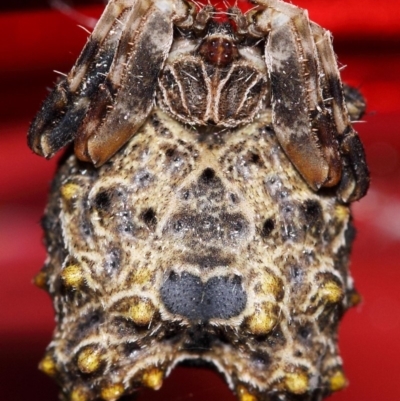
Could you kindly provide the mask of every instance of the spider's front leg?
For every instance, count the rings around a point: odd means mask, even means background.
[[[357,91],[348,87],[344,89],[341,81],[340,76],[332,46],[332,41],[330,33],[319,26],[311,23],[311,27],[317,51],[321,72],[320,74],[324,97],[328,99],[327,104],[332,113],[335,124],[337,138],[339,143],[343,167],[342,177],[338,189],[338,196],[344,202],[350,202],[362,198],[367,192],[369,185],[369,172],[366,163],[364,149],[357,133],[352,127],[350,117],[355,113],[354,117],[359,118],[356,113],[363,113],[365,104]],[[349,110],[348,106],[354,106],[354,110]]]
[[[75,153],[81,160],[90,161],[99,166],[108,160],[140,128],[153,106],[158,76],[168,54],[173,38],[173,23],[180,23],[184,25],[191,20],[190,10],[182,0],[145,1],[139,0],[111,0],[84,48],[76,64],[66,78],[62,79],[46,100],[30,128],[27,141],[33,151],[48,158],[68,143],[75,140]]]
[[[338,187],[338,197],[345,202],[356,200],[364,195],[368,186],[368,175],[363,150],[357,135],[351,126],[344,100],[342,86],[335,58],[328,33],[309,21],[306,11],[278,0],[257,0],[262,10],[255,13],[249,31],[260,36],[267,36],[265,52],[265,56],[271,82],[273,121],[275,133],[285,152],[308,184],[315,190],[325,187]]]

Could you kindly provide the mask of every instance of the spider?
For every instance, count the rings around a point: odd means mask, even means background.
[[[247,14],[232,4],[220,19],[213,6],[178,0],[111,0],[71,72],[57,83],[31,125],[28,138],[30,148],[47,159],[69,143],[75,143],[58,170],[43,221],[48,258],[35,282],[53,297],[58,326],[40,367],[60,383],[65,401],[115,400],[144,386],[157,389],[177,363],[209,364],[222,374],[240,401],[273,400],[319,400],[346,385],[337,348],[337,328],[341,315],[359,299],[347,267],[353,235],[349,204],[365,195],[370,182],[363,147],[350,122],[363,113],[365,102],[356,90],[342,85],[329,33],[308,19],[306,11],[280,0],[254,0]]]
[[[238,25],[235,33],[229,24],[212,23],[213,7],[208,5],[196,14],[194,4],[181,1],[126,1],[110,2],[73,69],[66,78],[61,80],[48,98],[30,127],[29,146],[38,154],[49,157],[71,141],[75,141],[75,152],[78,158],[100,166],[112,157],[141,127],[154,107],[156,98],[157,104],[187,124],[218,127],[233,127],[250,122],[261,107],[271,106],[275,133],[283,149],[312,189],[337,186],[339,197],[345,202],[359,199],[366,193],[369,181],[362,144],[352,127],[332,46],[330,33],[309,20],[305,11],[279,0],[254,1],[257,7],[245,17],[237,7],[230,8],[226,14]],[[184,65],[196,75],[177,78],[176,73]],[[174,27],[185,31],[180,38],[174,40]],[[253,38],[263,40],[262,52],[254,45]],[[229,70],[227,77],[220,78],[227,66]],[[212,66],[213,71],[206,71],[205,64]],[[240,96],[233,100],[233,96],[241,92]],[[237,75],[241,79],[233,83]],[[178,105],[170,104],[175,99]]]

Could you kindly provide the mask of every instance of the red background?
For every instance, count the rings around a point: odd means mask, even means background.
[[[352,273],[365,302],[345,315],[340,332],[340,346],[350,384],[347,389],[330,397],[331,401],[400,401],[400,268],[400,103],[400,2],[396,0],[292,0],[295,4],[309,9],[310,18],[333,32],[340,63],[349,66],[341,73],[345,81],[360,88],[368,101],[368,111],[363,122],[356,125],[365,146],[372,175],[372,185],[367,197],[353,207],[358,233],[352,260]],[[46,161],[32,154],[26,147],[26,133],[28,125],[46,94],[46,86],[51,86],[56,77],[52,69],[68,72],[88,36],[77,26],[77,20],[53,10],[41,8],[40,0],[29,0],[20,4],[37,8],[24,9],[15,1],[0,6],[0,399],[7,401],[37,400],[48,401],[57,400],[57,389],[52,381],[36,370],[36,365],[50,339],[54,324],[51,303],[47,295],[31,285],[31,278],[40,269],[45,257],[39,224],[50,180],[54,172],[55,161]],[[139,400],[179,401],[192,400],[235,400],[217,375],[209,371],[177,368],[159,392],[146,391]],[[101,11],[101,5],[76,9],[85,15],[96,18]]]

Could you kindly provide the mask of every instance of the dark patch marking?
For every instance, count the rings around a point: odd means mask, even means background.
[[[104,268],[108,274],[112,274],[114,272],[119,268],[121,261],[121,250],[117,248],[112,248],[109,252],[105,257],[104,264]]]
[[[103,211],[108,210],[111,205],[111,197],[109,192],[107,191],[101,191],[95,196],[94,203],[96,209],[103,210]]]
[[[210,168],[206,168],[202,173],[199,178],[204,184],[210,184],[214,182],[215,180],[215,172],[214,170]]]
[[[149,208],[142,214],[142,218],[145,223],[149,228],[154,229],[157,224],[157,219],[155,211],[154,212],[153,208]]]
[[[191,320],[207,321],[213,318],[227,319],[236,316],[242,312],[246,306],[247,298],[246,294],[241,285],[241,278],[237,276],[232,278],[226,277],[216,277],[212,278],[203,284],[200,278],[185,272],[179,276],[172,272],[161,288],[161,297],[164,304],[171,313],[183,316]]]
[[[303,213],[307,228],[308,232],[315,236],[319,237],[324,224],[322,209],[321,205],[318,201],[309,199],[303,203],[302,207]]]
[[[125,355],[129,357],[133,357],[141,348],[138,344],[137,342],[127,342],[123,347]]]
[[[251,358],[252,360],[255,364],[260,366],[260,368],[265,368],[271,364],[271,357],[266,353],[262,351],[256,351],[251,354]]]
[[[269,219],[266,219],[263,225],[261,232],[261,236],[264,238],[268,237],[271,234],[275,227],[275,223],[273,219],[271,218],[267,218]]]
[[[133,180],[137,187],[142,188],[144,188],[148,186],[153,180],[153,176],[149,171],[145,169],[141,169],[134,175]]]

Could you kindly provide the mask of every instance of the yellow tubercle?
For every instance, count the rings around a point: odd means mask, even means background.
[[[79,370],[83,373],[89,374],[95,372],[100,368],[103,361],[103,356],[101,351],[97,348],[93,346],[89,346],[80,351],[77,362]]]
[[[124,388],[123,384],[119,383],[113,383],[115,384],[108,385],[102,388],[101,391],[101,398],[106,401],[114,401],[121,397],[122,396],[124,392]]]
[[[82,285],[84,281],[84,277],[82,268],[78,265],[74,264],[66,266],[63,270],[62,269],[61,276],[66,286],[71,287],[78,287]]]
[[[303,372],[296,372],[292,373],[287,373],[284,380],[285,386],[288,391],[294,394],[303,394],[308,391],[309,387],[309,382],[307,374]]]
[[[247,321],[247,325],[251,333],[257,335],[261,335],[266,334],[272,330],[275,326],[277,324],[278,318],[275,310],[276,308],[274,304],[266,302],[257,309],[253,315],[249,317]]]
[[[341,301],[343,297],[343,291],[341,287],[335,281],[331,280],[327,281],[327,282],[323,283],[320,289],[320,296],[325,299],[328,303],[337,303]]]
[[[362,296],[355,290],[351,293],[350,297],[349,302],[352,307],[359,305],[362,301]]]
[[[146,387],[150,388],[154,390],[159,390],[161,387],[163,382],[164,372],[160,369],[156,367],[154,367],[147,370],[143,373],[142,380],[142,384]]]
[[[70,396],[70,401],[87,401],[89,400],[89,396],[87,390],[83,388],[79,387],[76,388],[71,391]]]
[[[43,271],[41,271],[34,276],[33,281],[34,285],[41,289],[46,289],[47,285],[47,274]]]
[[[347,206],[341,205],[337,205],[335,208],[335,213],[337,218],[341,221],[342,221],[348,218],[350,213],[349,207]]]
[[[69,201],[75,198],[80,190],[80,186],[76,184],[71,182],[63,185],[60,190],[61,192],[62,197],[66,200]]]
[[[346,387],[348,383],[346,378],[342,370],[336,370],[329,379],[329,383],[330,389],[332,392],[340,390]]]
[[[54,376],[57,372],[57,368],[56,363],[54,359],[50,354],[46,354],[39,364],[39,369],[43,372],[49,376]]]
[[[147,299],[142,298],[138,298],[130,307],[128,313],[128,317],[136,324],[141,326],[145,326],[149,325],[153,317],[155,312],[155,308],[151,301]]]
[[[257,400],[256,396],[255,396],[249,392],[245,386],[241,385],[240,384],[237,388],[237,392],[238,398],[239,401],[257,401]]]

